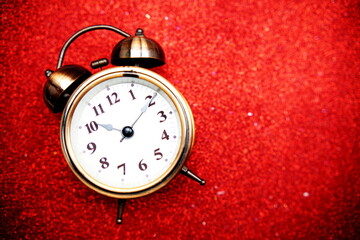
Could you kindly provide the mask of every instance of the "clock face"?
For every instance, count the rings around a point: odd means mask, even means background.
[[[191,113],[183,99],[170,84],[155,74],[147,70],[140,70],[148,74],[131,73],[114,68],[118,70],[109,70],[110,74],[102,74],[94,75],[82,85],[71,97],[63,115],[62,128],[62,147],[69,164],[79,178],[87,185],[103,194],[123,197],[148,194],[165,184],[179,171],[187,156],[193,141],[193,122]]]

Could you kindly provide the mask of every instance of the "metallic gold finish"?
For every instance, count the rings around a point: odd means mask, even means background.
[[[120,41],[114,48],[112,53],[111,64],[119,66],[138,66],[146,68],[151,68],[160,66],[165,64],[165,55],[163,50],[159,44],[153,40],[145,37],[143,30],[139,28],[136,32],[135,36],[126,38]]]
[[[108,65],[109,63],[108,59],[106,58],[101,58],[103,59],[96,60],[92,62],[91,63],[90,65],[92,69],[102,68],[103,67]]]
[[[184,175],[197,182],[201,185],[205,185],[206,183],[207,182],[203,179],[202,179],[195,174],[191,171],[185,166],[183,166],[181,170],[181,173]]]
[[[80,30],[71,36],[66,42],[62,48],[59,57],[56,71],[46,70],[45,74],[48,78],[48,80],[44,87],[44,99],[46,104],[54,113],[61,112],[66,104],[67,100],[72,93],[79,84],[91,75],[89,71],[82,67],[77,65],[70,65],[62,67],[62,65],[66,51],[72,42],[80,36],[85,33],[91,31],[103,29],[112,31],[117,33],[125,37],[130,37],[130,34],[112,26],[106,25],[95,25],[93,26],[87,27]],[[95,64],[98,68],[99,67],[107,65],[103,60],[99,65],[99,63]]]
[[[189,106],[183,96],[165,79],[159,75],[147,69],[136,67],[113,67],[105,70],[91,76],[78,87],[71,96],[65,108],[62,119],[61,126],[61,144],[63,152],[70,167],[78,178],[88,187],[100,193],[110,197],[125,199],[139,197],[147,195],[161,188],[171,181],[181,170],[189,155],[194,142],[195,132],[194,120]],[[97,181],[83,169],[77,160],[72,148],[71,137],[71,124],[74,113],[80,101],[85,95],[89,91],[95,87],[96,85],[109,79],[118,78],[123,76],[130,77],[139,78],[149,82],[155,85],[165,93],[171,100],[175,106],[179,115],[181,128],[181,135],[180,146],[172,165],[157,179],[148,184],[134,188],[117,188],[106,185]]]
[[[68,99],[77,86],[78,86],[86,79],[91,76],[91,72],[81,66],[75,65],[66,65],[53,72],[51,70],[47,70],[44,74],[48,75],[48,80],[44,87],[43,94],[46,105],[55,113],[61,112],[65,106]]]
[[[116,223],[118,224],[122,224],[122,216],[124,211],[126,200],[124,199],[118,199],[118,207],[117,216]]]
[[[151,68],[160,66],[165,64],[165,56],[164,52],[159,44],[153,40],[145,37],[142,29],[137,29],[135,36],[131,36],[127,33],[115,27],[106,25],[95,25],[80,30],[71,36],[64,45],[60,53],[56,71],[46,70],[45,74],[48,79],[44,87],[43,94],[46,105],[55,113],[60,112],[65,108],[62,118],[61,127],[61,146],[67,162],[74,173],[86,186],[100,193],[110,197],[118,198],[118,204],[117,223],[121,224],[126,199],[144,196],[158,190],[167,184],[180,172],[204,186],[205,181],[190,171],[184,164],[189,156],[195,139],[195,128],[193,116],[190,108],[184,97],[165,79],[159,75],[143,68]],[[98,181],[83,169],[81,165],[76,158],[71,140],[72,119],[76,110],[77,106],[86,93],[92,89],[98,84],[113,78],[120,78],[124,76],[129,77],[139,78],[153,84],[169,97],[179,114],[181,133],[180,145],[176,155],[169,168],[165,171],[156,179],[144,185],[132,188],[118,188],[106,185]],[[137,66],[135,67],[117,67],[108,69],[100,72],[92,76],[91,72],[83,67],[76,65],[70,65],[62,66],[66,50],[75,39],[87,32],[101,29],[110,30],[126,37],[115,46],[112,52],[111,64],[121,66]],[[99,59],[91,63],[91,67],[94,69],[108,65],[108,59]]]
[[[62,66],[63,60],[67,49],[73,41],[83,34],[88,32],[91,31],[103,29],[106,30],[110,30],[119,34],[125,37],[130,37],[130,34],[127,33],[115,27],[107,25],[94,25],[82,29],[77,32],[70,37],[66,42],[62,48],[60,53],[58,61],[57,68],[58,69]]]

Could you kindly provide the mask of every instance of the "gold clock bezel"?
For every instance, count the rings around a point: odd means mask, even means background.
[[[144,196],[158,190],[167,184],[178,174],[188,157],[194,142],[195,136],[195,129],[193,116],[190,107],[185,99],[175,87],[164,78],[156,73],[146,69],[138,67],[114,67],[99,72],[91,76],[82,83],[74,92],[69,99],[62,116],[60,130],[61,146],[67,162],[74,173],[85,185],[99,193],[110,197],[127,199],[128,198],[134,198]],[[72,148],[71,139],[71,121],[74,113],[80,101],[85,95],[89,91],[98,84],[110,79],[125,76],[139,78],[149,82],[160,88],[171,100],[179,113],[182,136],[180,142],[179,150],[171,166],[158,178],[150,183],[136,188],[122,189],[108,186],[99,182],[89,175],[81,166],[78,162]]]

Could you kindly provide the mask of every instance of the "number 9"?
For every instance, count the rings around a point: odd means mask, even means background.
[[[87,145],[87,149],[93,152],[90,153],[93,154],[96,150],[96,144],[92,142],[91,142]]]

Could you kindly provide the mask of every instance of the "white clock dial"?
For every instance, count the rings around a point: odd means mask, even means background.
[[[126,191],[144,186],[159,179],[171,166],[179,150],[181,135],[181,129],[179,115],[175,106],[167,95],[156,86],[137,78],[127,77],[121,77],[102,82],[90,90],[79,102],[71,122],[71,144],[80,167],[95,180],[104,185]]]
[[[187,153],[193,142],[188,136],[193,131],[186,128],[186,122],[192,122],[192,115],[189,120],[184,119],[184,108],[171,90],[161,82],[154,81],[129,74],[120,76],[96,78],[83,86],[70,101],[63,117],[63,128],[62,135],[64,152],[70,165],[80,178],[89,184],[105,191],[124,194],[145,191],[164,181],[175,168],[179,168],[179,162],[183,163]]]

